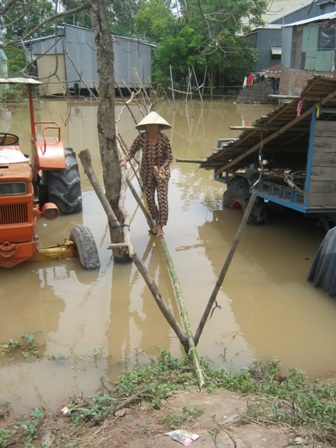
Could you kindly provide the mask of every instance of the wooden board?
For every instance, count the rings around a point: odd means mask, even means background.
[[[336,207],[336,122],[332,121],[317,121],[315,128],[314,147],[312,157],[312,167],[309,181],[308,204],[308,208],[315,207]]]

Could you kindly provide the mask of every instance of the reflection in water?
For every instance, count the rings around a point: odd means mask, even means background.
[[[284,216],[280,217],[269,226],[248,226],[238,247],[222,287],[230,299],[231,309],[247,343],[256,349],[259,356],[263,359],[281,358],[284,369],[296,364],[309,373],[322,375],[335,369],[334,348],[329,345],[328,339],[336,336],[334,321],[336,307],[336,303],[322,292],[310,287],[306,280],[309,267],[322,233],[314,224],[299,216],[292,216],[290,220]],[[235,232],[238,228],[240,218],[234,210],[214,211],[214,218],[199,228],[199,234],[207,255],[217,276],[221,269],[219,252],[226,254],[222,258],[223,264],[232,244]]]
[[[174,356],[182,356],[182,351],[178,340],[164,319],[135,266],[114,264],[109,249],[109,234],[104,211],[80,165],[83,196],[83,213],[61,217],[56,222],[38,221],[37,230],[41,245],[54,244],[68,238],[72,227],[77,224],[87,225],[94,235],[100,256],[101,268],[95,272],[84,271],[77,260],[55,261],[47,263],[28,262],[8,271],[0,270],[1,282],[0,317],[1,342],[19,338],[23,332],[42,331],[38,338],[43,345],[42,358],[29,362],[11,362],[0,358],[1,399],[11,402],[16,410],[24,412],[35,406],[62,407],[72,392],[90,394],[100,387],[100,377],[114,378],[127,363],[133,363],[138,351],[147,356],[155,354],[157,346],[173,351]],[[270,359],[279,356],[285,369],[294,364],[311,374],[327,375],[336,369],[335,340],[336,302],[305,281],[310,264],[324,236],[323,231],[299,216],[279,215],[265,226],[247,226],[217,298],[218,305],[204,329],[199,345],[200,355],[233,371],[248,366],[255,358]],[[223,184],[214,182],[212,172],[200,170],[196,164],[173,162],[169,196],[170,216],[165,236],[181,285],[192,327],[195,331],[233,241],[242,216],[239,210],[222,210]],[[197,101],[164,103],[159,112],[174,126],[167,134],[171,140],[175,158],[198,159],[207,155],[215,148],[219,137],[236,137],[238,133],[229,129],[230,125],[241,125],[266,114],[271,107],[260,105],[237,105],[223,100],[205,103],[203,109]],[[89,148],[97,178],[102,179],[96,127],[97,104],[91,100],[43,100],[38,104],[36,120],[53,120],[61,123],[63,143],[78,152]],[[160,247],[155,238],[148,235],[146,221],[129,191],[125,205],[131,216],[131,236],[134,247],[158,285],[164,299],[177,317],[179,313],[174,298],[174,292]],[[27,119],[28,104],[5,105],[0,110],[4,130],[20,135],[21,145],[29,155],[30,128]],[[131,115],[125,110],[117,126],[127,145],[134,140],[136,133]],[[121,113],[122,105],[116,107],[116,117]],[[135,188],[141,193],[135,181]]]
[[[115,265],[113,270],[112,279],[111,307],[110,314],[111,318],[108,330],[108,336],[111,362],[123,365],[130,361],[129,357],[140,351],[145,354],[155,354],[155,348],[158,344],[161,348],[175,352],[175,356],[182,353],[176,351],[180,346],[176,343],[175,349],[172,345],[177,338],[160,312],[140,274],[134,265]],[[155,239],[150,237],[142,258],[152,278],[154,278],[163,296],[176,315],[179,315],[172,299],[173,293],[166,267],[163,261]],[[111,371],[114,376],[115,372]]]

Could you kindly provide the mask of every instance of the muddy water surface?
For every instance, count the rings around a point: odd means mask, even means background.
[[[83,195],[83,212],[76,215],[62,216],[55,222],[38,221],[37,229],[41,245],[48,245],[68,239],[72,226],[82,223],[91,229],[99,250],[101,265],[100,271],[90,272],[83,270],[77,261],[28,262],[13,269],[0,271],[1,284],[0,309],[0,343],[20,339],[21,334],[37,331],[36,338],[43,346],[40,359],[32,360],[0,358],[1,401],[9,401],[17,411],[26,412],[37,406],[52,408],[63,407],[71,393],[93,394],[99,386],[101,377],[113,380],[127,363],[132,363],[140,351],[146,356],[154,355],[158,346],[171,350],[176,357],[182,355],[179,342],[161,315],[142,278],[133,265],[115,265],[109,250],[109,236],[104,212],[80,166]],[[249,365],[254,360],[280,358],[284,369],[295,365],[311,375],[328,376],[336,372],[336,302],[306,281],[311,262],[324,235],[324,231],[299,216],[281,215],[266,225],[246,228],[217,299],[218,306],[204,329],[199,345],[200,355],[218,366],[223,365],[233,371]],[[198,165],[173,161],[170,189],[170,217],[166,232],[166,239],[181,285],[193,330],[197,326],[234,239],[242,214],[239,210],[222,210],[221,204],[224,185],[214,182],[212,172],[198,169]],[[229,101],[206,102],[203,107],[196,101],[186,103],[182,101],[174,105],[168,101],[158,110],[173,126],[173,130],[166,132],[171,140],[175,158],[196,159],[209,154],[216,145],[218,137],[235,137],[238,133],[229,129],[231,125],[248,124],[269,111],[271,107],[258,105],[236,105]],[[101,175],[96,127],[97,104],[91,101],[44,100],[39,103],[36,119],[54,120],[62,124],[62,139],[66,147],[72,147],[77,153],[86,148],[90,150],[94,168],[99,179]],[[132,216],[131,235],[134,247],[156,281],[165,300],[178,316],[168,272],[157,239],[148,236],[146,220],[128,190],[126,206]],[[27,103],[0,107],[1,130],[19,134],[26,153],[30,153],[29,142],[30,129]],[[119,130],[128,146],[136,136],[131,115],[124,110],[119,120]],[[115,113],[118,118],[122,109],[119,105]]]

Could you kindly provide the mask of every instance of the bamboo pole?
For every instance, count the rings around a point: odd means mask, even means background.
[[[178,336],[185,350],[185,352],[189,354],[193,362],[200,389],[204,386],[204,379],[200,361],[196,346],[191,329],[187,310],[185,306],[179,281],[167,246],[164,237],[159,237],[160,246],[161,246],[173,284],[176,298],[186,334],[187,344],[183,343],[175,328],[174,331]],[[162,302],[158,299],[159,291],[156,289],[152,289],[154,282],[149,280],[150,276],[144,265],[139,263],[139,260],[136,254],[131,254],[131,258],[135,263],[142,274],[146,269],[147,273],[143,277],[151,290],[153,296],[162,312]],[[141,205],[141,201],[134,188],[132,186],[131,190],[135,198],[143,212],[150,227],[151,228],[154,224],[145,207]],[[127,185],[131,186],[130,180]],[[165,312],[165,316],[168,321],[166,312]],[[125,171],[124,167],[121,171]]]
[[[201,88],[198,83],[197,77],[193,66],[192,67],[192,71],[194,76],[197,89],[199,93],[200,98],[202,106],[202,107],[204,106],[203,99],[202,95]]]
[[[202,95],[203,97],[205,85],[206,81],[207,67],[207,65],[205,68],[203,81],[202,88]]]
[[[196,346],[191,329],[187,310],[185,306],[179,281],[165,240],[163,237],[159,237],[159,241],[164,255],[174,288],[175,294],[183,324],[186,336],[186,339],[183,343],[180,331],[176,326],[176,320],[171,318],[169,312],[161,298],[161,296],[153,280],[150,279],[150,274],[134,253],[130,255],[132,259],[142,274],[156,301],[159,307],[179,338],[182,345],[183,345],[185,352],[189,354],[193,362],[200,389],[204,386],[204,379],[200,361]],[[126,176],[126,179],[131,190],[134,196],[145,216],[150,229],[154,224],[146,209],[142,203],[131,183]]]
[[[173,80],[172,67],[170,64],[170,70],[171,86],[172,96],[174,107],[175,110],[175,100],[174,87]]]
[[[178,279],[165,239],[161,236],[159,240],[167,265],[168,269],[170,273],[174,288],[176,297],[184,327],[188,341],[189,348],[188,353],[192,358],[198,380],[200,390],[204,385],[204,379],[199,356],[197,350],[195,342],[192,333],[191,329],[187,310],[184,302],[179,280]]]
[[[231,263],[233,257],[242,235],[243,231],[244,230],[257,196],[258,191],[254,191],[251,196],[248,204],[237,232],[232,246],[217,280],[213,291],[209,299],[208,303],[206,307],[195,334],[194,339],[196,346],[198,343],[202,332],[218,293],[222,285],[227,272]]]
[[[185,101],[186,102],[188,98],[188,94],[191,93],[192,93],[191,82],[191,74],[190,67],[188,67],[188,80],[187,91]]]
[[[186,353],[188,352],[189,348],[189,339],[178,323],[174,316],[165,303],[163,299],[155,282],[150,275],[146,267],[134,252],[131,257],[145,281],[151,292],[159,308],[169,324],[174,331],[178,337]]]
[[[145,266],[143,265],[135,254],[130,255],[132,259],[142,274],[156,301],[160,309],[178,336],[182,345],[191,358],[193,362],[200,389],[204,386],[204,380],[200,360],[192,333],[187,310],[185,306],[178,278],[164,238],[159,236],[159,240],[167,265],[173,284],[176,298],[180,312],[186,336],[186,341],[182,342],[181,335],[177,332],[178,330],[172,326],[171,322],[175,322],[174,324],[176,327],[176,320],[168,320],[168,312],[162,307],[164,303],[160,299],[159,292],[155,285],[154,281],[150,279],[150,276]],[[151,228],[154,224],[145,207],[141,205],[141,201],[134,188],[132,186],[131,190],[135,198],[143,212],[150,227]],[[128,185],[131,186],[131,184],[128,180]],[[124,167],[121,171],[125,171]]]

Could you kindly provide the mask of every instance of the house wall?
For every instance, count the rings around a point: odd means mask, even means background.
[[[323,0],[314,0],[303,5],[301,4],[296,8],[266,23],[265,27],[258,28],[245,37],[259,52],[259,60],[256,65],[256,71],[261,71],[280,62],[280,59],[272,58],[271,49],[272,45],[282,47],[281,63],[287,68],[293,67],[305,69],[305,59],[307,56],[307,69],[312,69],[312,62],[311,58],[314,57],[310,52],[302,54],[302,45],[303,39],[313,39],[313,30],[309,35],[302,36],[302,30],[293,31],[288,29],[288,25],[293,24],[299,21],[308,20],[336,10],[336,5],[334,1]],[[321,70],[330,63],[332,55],[324,53],[324,55],[319,55],[317,62],[319,65],[318,69]],[[292,54],[292,48],[300,48],[300,53]],[[281,11],[277,6],[276,10]],[[286,6],[282,3],[282,7]]]
[[[262,71],[262,70],[279,63],[282,57],[275,57],[272,55],[271,48],[274,47],[281,47],[281,29],[274,29],[270,30],[266,29],[260,29],[258,35],[257,46],[259,53],[259,58],[258,62],[256,66],[256,71]]]
[[[284,27],[286,28],[282,28],[282,51],[281,62],[283,67],[290,67],[291,65],[291,56],[292,38],[293,40],[292,33],[293,29],[290,27]]]
[[[69,26],[65,26],[65,36],[63,42],[63,49],[65,61],[65,71],[67,84],[67,88],[76,88],[76,84],[78,84],[78,88],[86,88],[86,85],[91,88],[98,88],[99,78],[97,70],[96,51],[93,32],[91,31],[92,30]]]
[[[252,46],[258,50],[259,57],[255,67],[255,71],[259,72],[269,67],[279,63],[281,58],[273,56],[271,51],[271,47],[281,47],[281,39],[282,35],[280,26],[276,28],[261,28],[250,34],[244,37],[248,41],[249,41]]]
[[[336,43],[335,39],[336,31],[336,18],[331,20],[317,21],[305,24],[284,27],[282,31],[282,40],[283,44],[282,53],[282,64],[283,68],[292,68],[311,71],[330,72],[335,71],[335,63]],[[329,35],[325,36],[325,26],[327,26]]]
[[[304,55],[304,61],[301,61],[301,68],[308,70],[328,71],[334,70],[335,39],[335,29],[334,32],[334,38],[333,49],[321,48],[320,44],[321,40],[321,34],[324,23],[315,23],[303,28],[302,44],[301,48]],[[334,20],[332,26],[336,27],[336,20]]]
[[[44,83],[39,86],[40,95],[44,96],[61,94],[66,94],[66,79],[65,70],[64,55],[60,54],[56,56],[49,54],[51,55],[46,55],[42,58],[36,61],[39,77]]]
[[[114,65],[114,70],[115,80],[120,87],[124,87],[124,82],[130,87],[133,85],[139,85],[139,79],[144,84],[151,83],[152,79],[151,60],[151,47],[137,40],[131,40],[118,36],[114,36],[114,41],[113,45],[115,60]]]
[[[60,29],[57,38],[53,37],[44,38],[33,41],[29,44],[32,57],[36,59],[39,78],[51,76],[46,86],[42,87],[41,93],[45,95],[63,94],[70,89],[98,89],[99,77],[97,70],[96,49],[92,30],[82,28],[64,24],[64,28]],[[141,84],[147,84],[151,82],[151,60],[152,46],[143,42],[118,36],[113,36],[114,68],[115,82],[121,87],[132,87]]]
[[[300,95],[307,82],[307,80],[316,75],[324,75],[329,74],[333,76],[335,72],[336,50],[336,22],[335,11],[326,15],[318,17],[314,19],[301,22],[283,27],[282,32],[282,71],[280,80],[279,93],[283,95]]]

